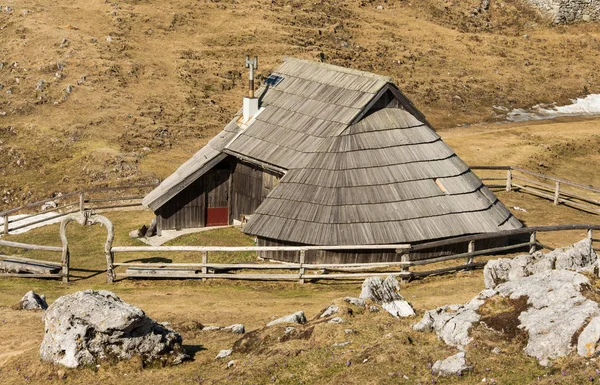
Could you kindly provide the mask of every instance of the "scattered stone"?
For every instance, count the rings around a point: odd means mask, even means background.
[[[383,10],[384,8],[384,6],[383,5],[379,5],[375,8],[378,10]]]
[[[352,329],[344,329],[344,332],[347,334],[351,334],[356,333],[356,331]]]
[[[221,350],[216,357],[216,359],[220,359],[225,358],[231,355],[233,350],[231,349],[223,349],[225,350]]]
[[[352,343],[349,341],[343,341],[345,342],[336,343],[332,344],[332,347],[344,347]]]
[[[360,298],[350,297],[346,297],[345,296],[344,301],[352,305],[359,307],[365,307],[366,305],[366,304],[364,300]]]
[[[372,305],[370,306],[369,307],[369,312],[379,312],[380,310],[378,306]]]
[[[242,324],[233,324],[222,329],[225,330],[230,331],[235,334],[244,334],[245,332],[245,326]]]
[[[226,366],[227,370],[228,369],[232,368],[235,364],[235,360],[232,360],[228,362]]]
[[[360,298],[364,300],[369,299],[379,304],[387,311],[395,317],[403,317],[414,316],[415,312],[408,302],[399,294],[400,288],[398,281],[392,274],[384,280],[378,277],[367,278],[363,283]]]
[[[46,310],[48,307],[45,296],[42,294],[41,296],[33,291],[28,291],[22,298],[18,303],[12,306],[13,309],[18,310]]]
[[[287,335],[295,331],[297,329],[293,327],[286,327],[284,333]]]
[[[148,228],[147,229],[146,225],[142,225],[141,229],[133,230],[129,233],[129,237],[133,239],[141,238],[145,236],[147,232]]]
[[[50,201],[45,203],[41,206],[41,210],[44,211],[54,209],[56,209],[58,206],[57,202],[54,201]]]
[[[283,323],[292,323],[303,324],[307,322],[306,318],[302,310],[297,312],[280,318],[279,318],[270,322],[266,325],[268,327]]]
[[[214,331],[221,330],[221,327],[219,326],[206,326],[202,328],[202,331]]]
[[[182,348],[182,338],[178,333],[159,324],[150,318],[139,308],[124,302],[112,292],[103,290],[99,291],[85,290],[58,298],[46,311],[44,316],[45,328],[45,335],[40,348],[40,356],[43,361],[48,361],[68,367],[73,368],[85,365],[97,364],[100,360],[109,358],[121,360],[139,356],[144,363],[159,361],[165,364],[178,364],[189,358]]]
[[[344,323],[344,322],[343,318],[339,317],[335,317],[330,320],[327,322],[333,324],[337,324]]]
[[[494,354],[501,354],[502,350],[498,347],[495,347],[490,351]]]
[[[330,305],[320,316],[319,318],[325,318],[330,316],[339,312],[339,307],[335,305]]]
[[[43,91],[47,84],[47,82],[45,80],[41,79],[37,82],[36,86],[36,90],[39,91]]]
[[[112,43],[113,39],[111,36],[107,36],[106,41],[110,43],[111,41]]]
[[[479,314],[471,307],[467,307],[463,305],[451,305],[449,306],[443,306],[425,313],[421,321],[413,325],[414,331],[435,331],[439,338],[449,345],[459,347],[465,347],[471,340],[469,332],[474,323],[480,320]]]
[[[514,206],[513,209],[517,211],[525,212],[529,212],[525,209],[517,206]]]
[[[59,48],[64,48],[69,46],[70,45],[70,41],[68,39],[64,38],[61,42],[59,46]]]
[[[441,376],[462,375],[464,372],[472,370],[472,367],[467,365],[465,357],[465,352],[460,352],[456,354],[443,360],[439,360],[434,363],[432,368],[432,372]]]

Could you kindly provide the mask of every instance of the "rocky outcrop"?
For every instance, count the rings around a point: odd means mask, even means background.
[[[511,259],[501,259],[489,261],[484,268],[484,283],[487,288],[493,288],[501,283],[514,280],[531,275],[556,269],[563,269],[577,271],[588,271],[597,273],[597,267],[598,257],[591,247],[591,240],[586,239],[567,247],[557,249],[545,254],[540,252],[522,255]]]
[[[307,320],[305,316],[303,311],[298,311],[298,312],[279,318],[272,321],[265,326],[270,327],[278,324],[285,323],[292,323],[303,324],[307,322]]]
[[[587,298],[584,294],[591,286],[589,279],[575,270],[588,271],[597,264],[597,257],[590,249],[589,241],[582,241],[570,247],[559,249],[547,254],[539,253],[521,256],[511,260],[505,259],[488,262],[485,273],[486,286],[493,287],[482,292],[467,304],[440,307],[426,312],[421,320],[412,327],[419,331],[434,331],[446,344],[462,348],[472,341],[468,333],[472,327],[483,319],[480,313],[481,308],[487,301],[502,298],[513,301],[526,301],[514,316],[518,322],[518,328],[527,334],[527,344],[524,350],[527,355],[537,358],[542,365],[548,365],[552,359],[567,355],[574,350],[573,341],[577,341],[576,347],[579,355],[586,356],[594,355],[599,348],[600,332],[600,307],[597,303]]]
[[[85,290],[58,298],[47,310],[44,315],[45,335],[40,348],[41,359],[72,368],[93,364],[105,359],[123,360],[138,356],[146,363],[157,361],[167,364],[177,364],[188,358],[183,349],[181,335],[150,318],[139,308],[124,302],[112,292]]]
[[[379,304],[387,311],[395,317],[403,317],[414,316],[415,313],[411,305],[399,294],[400,288],[398,281],[394,276],[390,275],[384,280],[378,277],[367,278],[363,283],[360,299],[367,300],[371,300]]]
[[[600,20],[600,4],[598,1],[590,0],[528,0],[526,1],[535,6],[541,10],[541,12],[549,16],[555,24],[565,24],[580,21],[596,21]]]
[[[28,291],[22,298],[18,303],[12,306],[13,309],[18,310],[46,310],[48,307],[45,296],[43,294],[39,295],[33,291]]]
[[[442,376],[461,375],[465,372],[472,370],[472,367],[467,365],[465,356],[465,352],[460,352],[456,354],[443,360],[439,360],[434,363],[432,367],[432,373]]]

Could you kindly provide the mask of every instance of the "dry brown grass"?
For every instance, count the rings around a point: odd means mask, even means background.
[[[65,3],[27,0],[7,2],[14,8],[13,14],[0,13],[1,58],[0,81],[4,86],[0,100],[0,119],[1,207],[14,206],[31,199],[93,185],[122,184],[130,181],[163,179],[215,134],[239,107],[245,86],[242,59],[246,53],[260,55],[260,76],[265,77],[286,55],[319,60],[391,76],[437,128],[497,119],[492,106],[523,107],[542,102],[564,102],[571,97],[599,91],[597,61],[600,35],[597,23],[560,27],[552,26],[515,0],[493,3],[489,14],[471,14],[479,0],[453,1],[385,2],[383,11],[375,1],[338,1],[304,2],[293,0],[210,1],[192,2],[188,0],[97,2],[75,0]],[[35,90],[39,79],[46,82],[42,90]],[[70,85],[75,87],[69,95],[64,91]]]

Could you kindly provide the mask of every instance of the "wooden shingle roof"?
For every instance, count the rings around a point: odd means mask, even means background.
[[[433,130],[402,109],[386,109],[378,111],[347,127],[340,135],[325,139],[301,168],[292,168],[257,210],[244,229],[246,233],[262,237],[297,243],[316,245],[388,244],[413,242],[454,236],[519,228],[521,224],[439,137]]]

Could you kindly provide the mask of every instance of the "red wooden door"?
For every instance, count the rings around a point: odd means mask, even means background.
[[[207,194],[206,226],[210,226],[229,225],[229,179],[230,171],[227,169],[212,169],[207,175]]]

